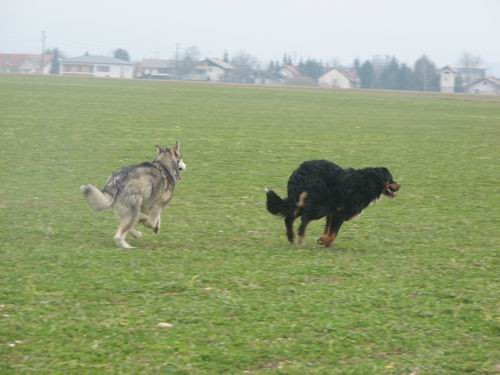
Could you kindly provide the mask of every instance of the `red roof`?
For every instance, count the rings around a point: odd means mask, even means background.
[[[0,53],[0,69],[18,69],[27,63],[32,64],[39,64],[41,59],[41,54],[27,54],[5,53]],[[49,63],[52,59],[52,55],[46,54],[44,57],[44,62],[45,64]]]

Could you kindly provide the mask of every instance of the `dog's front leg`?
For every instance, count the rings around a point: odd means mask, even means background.
[[[140,216],[138,223],[143,224],[143,225],[150,228],[153,228],[153,223],[150,222],[149,217],[150,216],[143,214],[145,213],[141,213]]]
[[[160,232],[161,220],[161,216],[159,212],[154,226],[153,225],[153,229],[154,233],[158,234]]]
[[[138,230],[136,228],[132,227],[129,232],[133,237],[137,239],[142,237],[142,233]]]
[[[344,221],[342,217],[337,217],[333,215],[327,216],[325,227],[325,231],[323,235],[318,239],[317,243],[326,247],[330,247],[335,240],[342,225]]]
[[[157,234],[160,232],[161,220],[161,212],[162,208],[157,206],[152,208],[147,217],[147,226],[151,228],[152,228],[153,232]]]

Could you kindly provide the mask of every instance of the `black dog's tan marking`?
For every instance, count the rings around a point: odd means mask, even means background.
[[[288,198],[281,199],[273,190],[267,190],[267,210],[272,214],[282,216],[285,223],[287,239],[293,244],[295,238],[293,223],[300,216],[301,222],[298,232],[300,242],[304,241],[307,224],[311,221],[326,217],[324,234],[318,239],[317,243],[329,247],[334,242],[343,223],[356,217],[372,202],[384,195],[391,198],[395,197],[400,188],[400,184],[394,181],[392,176],[387,168],[344,169],[334,163],[324,160],[314,160],[303,162],[292,174],[288,182]]]
[[[308,193],[304,191],[299,195],[299,199],[297,203],[297,207],[302,208],[304,208],[306,203],[306,201],[305,203]]]

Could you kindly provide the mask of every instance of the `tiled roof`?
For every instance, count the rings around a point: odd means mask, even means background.
[[[27,63],[32,63],[39,64],[41,59],[41,54],[28,54],[6,53],[0,53],[0,68],[16,69],[20,68]],[[44,57],[44,62],[45,64],[49,63],[52,59],[52,55],[46,54]]]
[[[480,78],[474,80],[465,86],[466,88],[474,85],[482,81],[488,81],[499,88],[500,88],[500,79],[495,77],[489,76],[490,77]]]
[[[201,63],[206,62],[204,61],[210,62],[224,69],[228,70],[232,70],[236,69],[230,64],[220,59],[216,58],[206,58],[206,59],[201,62]]]
[[[63,59],[61,63],[69,63],[92,64],[105,64],[126,65],[133,65],[133,63],[123,60],[112,57],[106,56],[99,56],[85,55],[83,56]]]

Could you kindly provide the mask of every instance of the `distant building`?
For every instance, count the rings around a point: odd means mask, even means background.
[[[169,79],[174,79],[178,77],[177,72],[178,65],[176,60],[152,59],[143,59],[142,61],[136,64],[135,76],[139,78]]]
[[[301,77],[301,74],[297,67],[293,65],[289,64],[285,65],[278,69],[277,76],[286,81],[295,79]]]
[[[480,78],[472,82],[467,85],[465,85],[463,91],[466,93],[474,94],[491,95],[500,95],[500,79],[493,77],[487,77],[483,78]]]
[[[457,75],[458,73],[450,66],[446,66],[440,70],[440,86],[441,90],[440,91],[444,93],[454,93],[455,91],[456,81]]]
[[[478,68],[453,66],[447,65],[440,70],[440,84],[441,92],[446,93],[452,93],[457,91],[474,81],[485,77],[486,69],[484,68]]]
[[[359,87],[359,79],[356,73],[355,69],[349,68],[332,68],[324,74],[318,79],[318,83],[321,87],[332,88],[337,88],[350,89]]]
[[[38,73],[49,74],[52,60],[52,54],[45,54],[43,57],[43,69],[41,69],[42,61],[42,56],[39,54],[28,54],[6,53],[0,53],[0,73],[34,74]]]
[[[82,76],[108,78],[133,78],[133,73],[134,67],[133,63],[112,57],[104,56],[94,56],[88,55],[86,56],[74,57],[61,60],[61,65],[60,74],[63,75]]]
[[[216,58],[206,58],[198,63],[194,66],[191,72],[186,78],[191,80],[208,81],[230,81],[233,72],[235,68],[230,64],[220,59]]]

